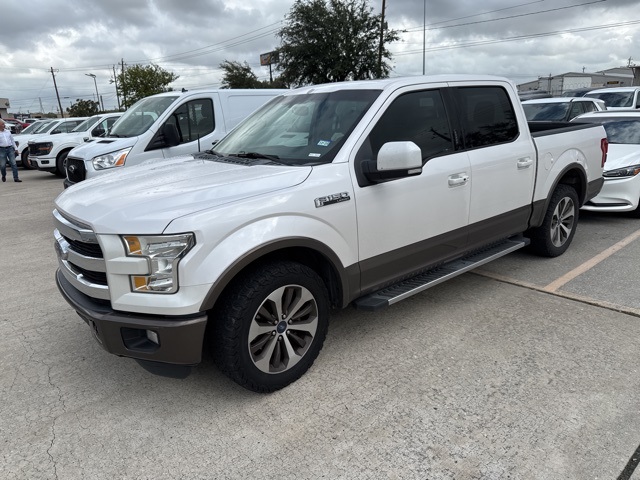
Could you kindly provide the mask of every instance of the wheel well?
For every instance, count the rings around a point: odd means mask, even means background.
[[[565,184],[571,186],[577,193],[580,205],[582,205],[584,202],[586,194],[586,178],[583,171],[579,169],[575,168],[565,172],[557,184]]]
[[[281,261],[293,261],[304,265],[312,269],[320,276],[327,288],[332,308],[338,308],[342,307],[343,292],[343,287],[338,273],[336,268],[330,260],[324,255],[316,250],[306,247],[288,247],[272,251],[265,254],[245,265],[240,270],[235,272],[233,276],[227,283],[224,288],[215,300],[216,301],[227,293],[229,289],[233,288],[234,280],[240,277],[249,270],[257,268],[261,265]]]
[[[63,154],[68,154],[71,150],[73,148],[68,148],[59,152],[56,158],[57,162],[60,159]]]

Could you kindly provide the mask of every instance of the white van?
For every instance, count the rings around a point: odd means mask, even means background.
[[[599,89],[588,92],[585,96],[588,97],[600,99],[604,101],[608,110],[617,110],[640,109],[640,86],[633,86],[629,87],[620,87]]]
[[[274,89],[218,89],[214,90],[175,91],[163,93],[141,99],[126,111],[104,138],[78,146],[69,152],[66,164],[65,188],[76,183],[125,166],[137,165],[147,160],[167,158],[209,149],[244,118],[272,98],[287,91]]]

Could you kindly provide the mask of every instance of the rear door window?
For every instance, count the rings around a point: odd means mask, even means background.
[[[459,104],[461,122],[465,147],[469,149],[512,142],[518,137],[518,126],[514,108],[507,93],[502,87],[495,86],[479,87],[461,87],[456,89],[456,94]]]

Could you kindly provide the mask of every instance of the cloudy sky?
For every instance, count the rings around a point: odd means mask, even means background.
[[[0,98],[9,98],[11,113],[39,112],[41,103],[45,111],[57,111],[52,69],[64,109],[79,98],[95,100],[96,84],[106,109],[115,108],[117,102],[112,79],[114,66],[155,63],[179,75],[173,88],[219,87],[221,78],[220,63],[225,60],[247,62],[260,79],[269,79],[268,68],[259,66],[259,55],[278,47],[276,34],[293,4],[292,0],[3,0],[0,33]],[[543,76],[574,71],[594,72],[627,65],[629,61],[640,65],[640,0],[406,0],[386,0],[385,16],[391,29],[402,30],[401,40],[389,46],[394,55],[392,76],[421,75],[424,67],[427,74],[462,73],[504,75],[519,84]],[[380,13],[383,1],[369,2],[375,13]]]

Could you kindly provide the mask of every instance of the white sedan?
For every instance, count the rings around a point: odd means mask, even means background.
[[[633,216],[640,217],[640,111],[619,111],[614,110],[585,114],[572,120],[577,122],[601,123],[606,131],[609,144],[607,159],[603,170],[604,184],[600,193],[581,208],[585,210],[607,212],[633,212]]]

